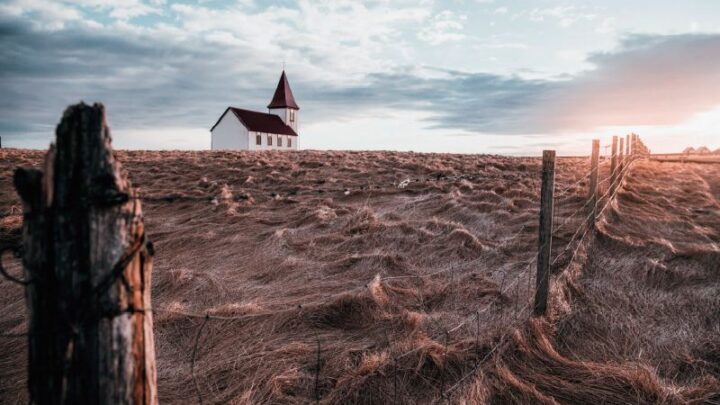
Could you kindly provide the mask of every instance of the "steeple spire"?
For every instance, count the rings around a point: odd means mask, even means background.
[[[288,81],[284,70],[283,69],[280,79],[273,97],[270,103],[267,107],[268,109],[281,108],[288,108],[292,109],[299,110],[299,108],[295,101],[295,100]]]

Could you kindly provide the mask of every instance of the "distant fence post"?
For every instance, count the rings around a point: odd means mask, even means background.
[[[626,148],[625,153],[625,159],[628,160],[630,159],[631,153],[630,148],[631,150],[630,139],[630,134],[626,135],[626,140],[625,144]]]
[[[537,265],[536,288],[534,307],[534,315],[542,315],[546,314],[549,285],[549,273],[552,239],[553,217],[554,184],[555,170],[555,157],[556,155],[554,150],[543,150],[542,174],[541,197],[540,205],[538,251]]]
[[[617,179],[617,149],[618,137],[613,135],[612,139],[611,160],[611,177],[609,186],[610,188],[610,193],[611,195],[616,185]]]
[[[589,196],[592,213],[589,223],[594,224],[596,220],[597,212],[598,179],[599,165],[599,155],[600,143],[599,139],[592,140],[591,169],[589,191]]]
[[[618,180],[620,181],[622,180],[622,176],[625,165],[624,146],[624,138],[620,136],[619,141],[618,156],[619,168],[619,172],[620,176],[618,176]]]
[[[111,151],[109,129],[106,125],[104,107],[99,104],[89,106],[82,103],[68,108],[56,130],[57,139],[46,155],[43,171],[32,169],[16,169],[14,183],[23,203],[23,266],[28,284],[26,293],[28,309],[28,370],[29,402],[35,404],[157,404],[156,374],[150,290],[151,285],[152,247],[146,241],[140,203]]]

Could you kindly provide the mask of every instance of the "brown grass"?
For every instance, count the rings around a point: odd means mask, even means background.
[[[716,166],[637,161],[615,203],[605,212],[597,233],[581,249],[572,264],[568,252],[556,264],[550,318],[527,320],[535,269],[530,263],[536,252],[539,159],[493,156],[372,152],[332,152],[258,153],[236,152],[119,152],[118,156],[142,194],[151,198],[143,203],[148,232],[156,247],[153,289],[160,398],[163,403],[193,403],[197,396],[190,371],[193,347],[206,312],[212,315],[199,337],[195,371],[205,403],[309,403],[319,394],[322,403],[432,403],[446,398],[450,403],[716,403],[720,401],[720,272],[720,175]],[[2,149],[0,155],[0,237],[3,243],[19,241],[20,207],[10,182],[13,167],[38,164],[42,152]],[[0,403],[25,402],[25,345],[22,338],[0,338]],[[589,168],[585,159],[563,158],[558,163],[558,190],[571,186],[559,199],[556,216],[561,221],[584,204],[587,182],[576,183]],[[23,333],[25,324],[22,289],[0,280],[0,334]],[[582,216],[557,235],[553,251],[564,250]],[[20,274],[18,263],[4,256],[14,274]],[[317,342],[320,346],[320,370],[316,388]]]

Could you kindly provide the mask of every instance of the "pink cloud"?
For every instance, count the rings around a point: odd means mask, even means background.
[[[546,127],[562,131],[587,130],[601,126],[646,125],[672,125],[685,121],[697,113],[709,110],[720,105],[720,35],[677,35],[673,36],[634,36],[627,39],[620,51],[595,55],[589,60],[596,65],[596,69],[585,73],[552,89],[537,108],[537,119]]]

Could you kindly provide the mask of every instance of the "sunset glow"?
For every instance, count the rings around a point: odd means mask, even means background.
[[[304,134],[300,149],[377,149],[518,154],[534,154],[544,147],[553,146],[566,155],[586,149],[588,139],[611,133],[639,132],[658,151],[678,151],[689,145],[717,148],[720,99],[720,3],[711,0],[682,3],[669,1],[635,2],[631,5],[617,0],[594,4],[589,2],[453,1],[338,2],[334,1],[210,1],[199,4],[171,1],[11,0],[0,5],[3,105],[0,115],[0,133],[6,146],[44,148],[51,138],[58,111],[78,100],[105,102],[118,146],[133,149],[209,149],[209,130],[219,111],[230,105],[260,110],[266,103],[284,63],[301,105]]]
[[[0,404],[232,404],[455,405],[720,404],[720,0],[0,0]]]

